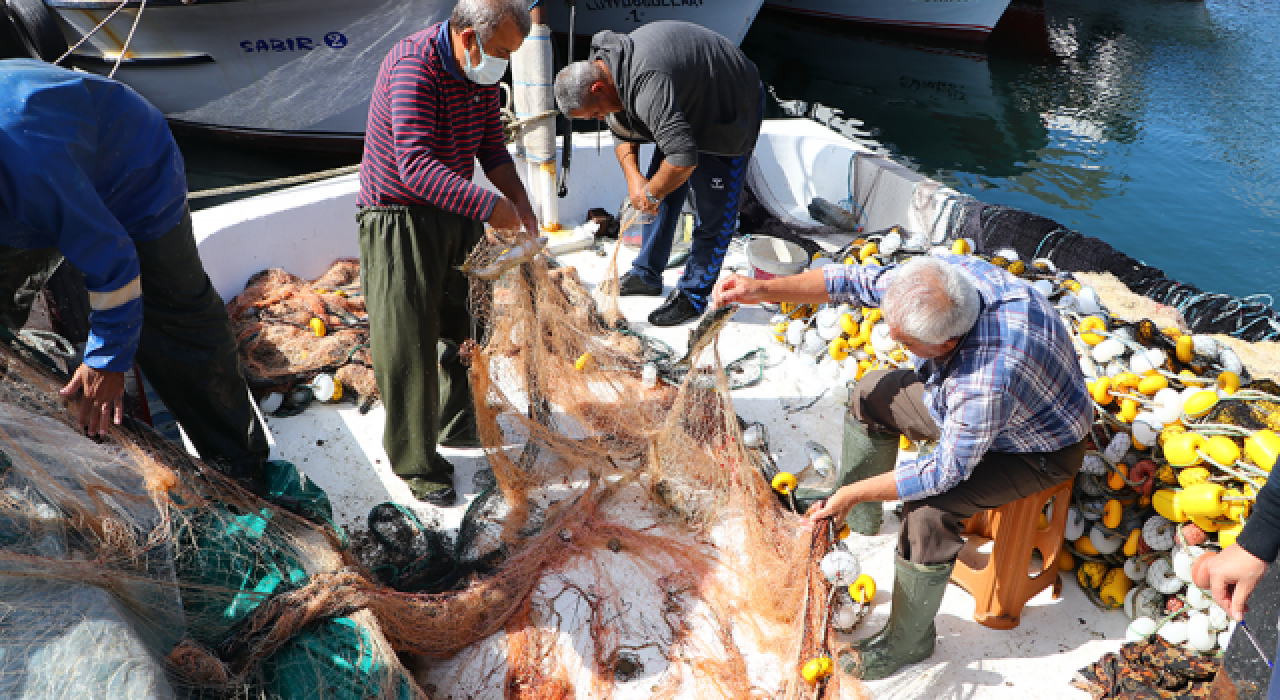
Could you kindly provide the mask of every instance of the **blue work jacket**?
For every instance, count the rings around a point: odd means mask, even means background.
[[[26,249],[55,247],[83,273],[90,296],[91,326],[84,362],[97,370],[126,371],[132,364],[143,325],[139,262],[134,243],[155,240],[179,225],[185,211],[187,194],[182,157],[161,113],[132,89],[116,81],[27,59],[0,60],[0,245]]]

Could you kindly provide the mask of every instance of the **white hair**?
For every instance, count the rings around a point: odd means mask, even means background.
[[[962,268],[932,257],[915,257],[898,268],[880,304],[886,319],[900,333],[922,343],[937,345],[967,333],[975,325],[980,309],[979,294],[970,273]]]
[[[608,74],[600,64],[592,60],[571,63],[559,71],[554,82],[555,97],[560,112],[567,116],[585,107],[589,99],[591,86],[597,82],[608,82]]]
[[[450,16],[450,24],[453,29],[459,31],[469,28],[474,28],[482,43],[490,40],[508,17],[513,21],[523,37],[527,37],[531,29],[532,20],[525,0],[458,0]]]

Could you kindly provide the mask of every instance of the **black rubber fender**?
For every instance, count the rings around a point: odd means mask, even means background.
[[[9,17],[7,8],[0,7],[0,59],[23,58],[29,57],[26,47]]]
[[[25,50],[25,56],[51,62],[58,59],[67,51],[68,45],[59,27],[55,16],[42,0],[5,0],[7,17]]]

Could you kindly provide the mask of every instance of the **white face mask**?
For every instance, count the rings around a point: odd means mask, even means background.
[[[482,56],[480,63],[474,66],[470,65],[470,52],[466,54],[467,61],[464,70],[467,77],[473,82],[480,85],[493,85],[500,81],[508,66],[508,59],[496,58],[485,53],[477,32],[476,41]]]

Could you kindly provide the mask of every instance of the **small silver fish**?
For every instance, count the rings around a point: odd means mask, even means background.
[[[693,360],[707,347],[728,322],[730,318],[738,309],[739,305],[735,303],[709,310],[704,313],[695,329],[690,332],[689,349],[685,357],[676,364],[677,368],[691,368]]]
[[[530,239],[505,249],[489,263],[478,266],[472,266],[470,261],[456,269],[469,276],[488,281],[496,280],[511,269],[531,260],[539,254],[546,248],[549,238],[544,236],[536,239]]]

